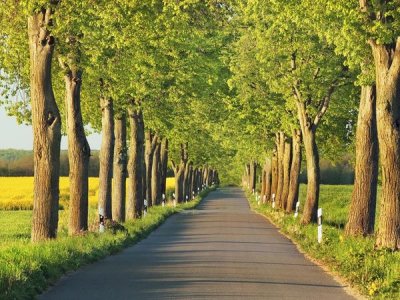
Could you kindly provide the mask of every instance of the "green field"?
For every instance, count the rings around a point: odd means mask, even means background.
[[[333,271],[338,274],[363,294],[374,299],[400,299],[400,253],[389,250],[380,250],[374,249],[374,237],[362,238],[349,238],[345,236],[343,230],[347,220],[349,204],[351,198],[352,186],[340,186],[322,185],[321,190],[319,207],[323,208],[323,244],[317,244],[317,225],[300,226],[299,222],[300,216],[296,219],[291,215],[272,209],[270,205],[257,206],[254,197],[250,197],[251,206],[256,211],[265,215],[279,227],[284,233],[288,235],[307,253],[327,266]],[[302,209],[306,195],[306,185],[300,185],[300,200]]]

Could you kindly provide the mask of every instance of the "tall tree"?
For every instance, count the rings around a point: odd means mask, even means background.
[[[116,115],[115,122],[114,132],[115,140],[114,151],[113,178],[112,201],[112,212],[113,220],[120,222],[125,221],[126,207],[126,189],[127,167],[127,162],[128,158],[127,153],[126,136],[127,138],[126,117],[125,113],[121,113]]]
[[[60,152],[61,130],[61,120],[59,111],[54,96],[52,85],[52,77],[51,73],[52,61],[56,39],[51,33],[51,27],[53,23],[53,11],[58,1],[47,1],[43,6],[31,11],[31,15],[28,18],[28,25],[30,57],[30,92],[32,112],[32,119],[34,142],[33,148],[34,156],[34,187],[32,235],[31,234],[32,241],[39,241],[56,237],[58,224],[59,192],[59,172]]]
[[[129,193],[127,205],[127,219],[134,219],[138,218],[142,215],[144,194],[145,194],[143,183],[144,171],[144,132],[143,115],[141,109],[136,107],[129,108],[130,132],[130,141],[129,154],[128,171],[130,184],[129,185]]]
[[[112,166],[114,151],[115,136],[114,135],[114,117],[113,100],[105,95],[101,98],[100,103],[102,114],[102,138],[99,161],[100,161],[99,180],[99,211],[104,211],[104,217],[107,219],[112,219],[112,172],[113,168]]]

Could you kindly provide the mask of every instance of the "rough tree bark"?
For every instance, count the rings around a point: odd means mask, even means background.
[[[146,170],[145,174],[146,178],[145,183],[145,197],[148,202],[148,206],[151,207],[152,205],[152,187],[151,189],[152,179],[151,180],[152,173],[153,157],[156,146],[158,142],[158,138],[157,136],[152,134],[150,130],[147,130],[145,134],[145,162]]]
[[[165,195],[166,195],[166,184],[168,165],[168,139],[166,138],[164,138],[161,143],[161,147],[160,152],[161,160],[160,165],[161,163],[161,193]]]
[[[203,185],[204,183],[207,187],[208,185],[208,181],[209,169],[207,165],[205,168],[204,166],[203,181]]]
[[[184,192],[183,193],[185,202],[187,200],[191,200],[191,189],[190,185],[191,181],[191,171],[193,167],[193,163],[191,162],[189,162],[186,166],[184,174],[183,183]]]
[[[59,176],[60,154],[61,128],[61,120],[59,110],[56,103],[52,87],[51,72],[51,66],[55,43],[55,39],[51,34],[49,30],[51,23],[52,12],[50,8],[42,10],[28,19],[29,46],[30,52],[30,92],[32,112],[32,121],[34,142],[33,146],[34,166],[34,185],[32,230],[31,238],[33,242],[54,238],[57,236],[59,200]]]
[[[265,192],[266,180],[266,176],[265,165],[264,165],[261,170],[261,190],[260,195],[263,202],[264,204]]]
[[[376,120],[376,92],[375,87],[369,86],[362,86],[356,134],[356,152],[355,179],[351,205],[350,207],[348,223],[346,224],[345,233],[350,236],[366,236],[374,233],[378,174],[378,146]]]
[[[283,187],[281,201],[282,208],[286,210],[287,204],[287,199],[289,194],[290,176],[290,170],[292,154],[291,147],[292,149],[292,143],[291,143],[288,138],[285,143],[284,149],[283,166]]]
[[[311,222],[317,222],[317,213],[319,200],[320,184],[320,178],[319,155],[318,150],[315,138],[315,130],[307,128],[303,133],[304,139],[304,144],[306,156],[307,166],[307,197],[305,202],[303,214],[301,222],[303,224],[307,224]]]
[[[293,130],[292,139],[293,144],[292,157],[292,162],[290,172],[290,181],[289,192],[286,209],[286,212],[290,213],[294,210],[298,199],[299,187],[299,177],[301,166],[301,145],[302,141],[301,130]]]
[[[144,130],[143,115],[141,109],[133,107],[129,109],[130,131],[130,142],[128,166],[129,182],[130,181],[127,208],[127,219],[134,219],[142,217],[144,194],[143,178],[144,174]]]
[[[284,166],[283,168],[285,141],[285,135],[283,132],[279,132],[276,137],[277,151],[278,176],[277,186],[276,197],[275,202],[276,200],[276,207],[279,208],[283,208],[283,201],[282,197],[284,181]]]
[[[197,168],[193,168],[192,170],[191,183],[191,191],[192,189],[191,197],[197,193],[197,183],[196,185],[197,179]]]
[[[115,138],[114,153],[113,178],[113,187],[112,191],[113,195],[112,200],[112,212],[113,220],[120,222],[124,222],[125,220],[126,206],[125,208],[126,196],[126,188],[127,166],[127,152],[126,137],[127,133],[126,124],[126,118],[125,114],[117,116],[115,123],[114,134]]]
[[[264,204],[265,203],[270,200],[271,192],[272,166],[271,159],[269,158],[266,159],[265,168],[265,197],[263,200]]]
[[[112,181],[113,159],[115,138],[114,135],[114,119],[113,102],[111,98],[107,97],[103,97],[100,99],[100,103],[102,114],[102,140],[99,159],[100,168],[99,171],[99,196],[98,203],[99,211],[103,211],[106,219],[112,219]]]
[[[153,154],[152,166],[151,185],[151,194],[152,194],[151,198],[154,205],[156,205],[160,204],[161,200],[161,189],[160,182],[161,184],[160,161],[160,153],[161,145],[158,141],[157,143]]]
[[[200,191],[202,190],[203,182],[203,168],[200,168],[199,171],[198,178],[199,182],[198,185],[200,189]]]
[[[376,70],[376,90],[377,94],[376,107],[377,129],[379,144],[379,149],[382,177],[382,185],[380,205],[379,225],[376,242],[377,247],[382,248],[400,249],[400,104],[399,100],[400,90],[400,37],[398,37],[396,42],[391,45],[380,45],[373,41],[370,41],[374,57]]]
[[[90,148],[85,135],[80,103],[80,94],[82,79],[82,72],[78,70],[73,70],[69,69],[65,75],[66,91],[67,123],[68,145],[70,195],[69,206],[69,222],[68,231],[70,235],[76,235],[88,229],[88,176],[90,152]]]
[[[277,147],[275,147],[272,158],[271,167],[271,178],[272,176],[271,183],[271,190],[270,199],[272,202],[273,194],[276,197],[278,182],[278,166]]]

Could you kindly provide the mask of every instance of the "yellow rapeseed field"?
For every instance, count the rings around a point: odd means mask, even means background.
[[[33,208],[33,177],[0,177],[0,210],[28,210]],[[99,183],[98,178],[91,177],[89,180],[89,205],[96,208],[98,199],[98,189]],[[64,207],[68,206],[69,194],[69,181],[68,177],[60,177],[60,205]],[[174,178],[167,178],[167,190],[173,190],[175,182]]]
[[[167,192],[169,190],[173,190],[175,187],[175,178],[173,177],[169,177],[171,178],[167,178],[166,187]]]

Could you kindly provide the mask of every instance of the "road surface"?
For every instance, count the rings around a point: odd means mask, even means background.
[[[86,299],[252,299],[355,299],[344,292],[344,287],[312,262],[306,259],[288,239],[279,233],[277,229],[263,217],[250,211],[248,203],[240,189],[228,188],[211,193],[195,210],[185,212],[172,216],[146,239],[120,253],[83,268],[61,279],[57,284],[41,295],[38,299]]]

